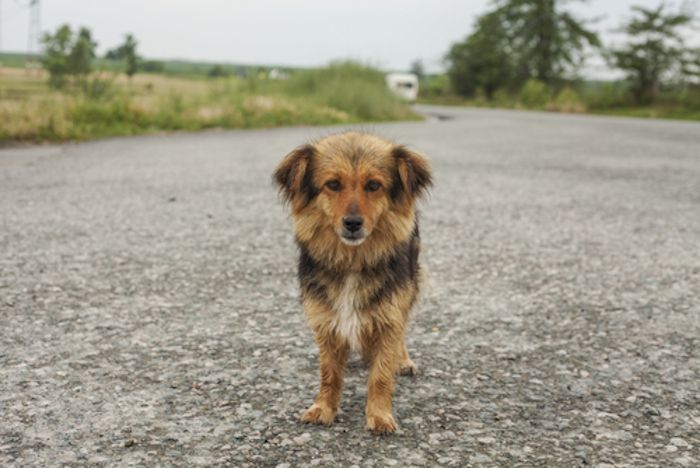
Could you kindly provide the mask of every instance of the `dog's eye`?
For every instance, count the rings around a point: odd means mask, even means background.
[[[378,181],[374,180],[370,180],[366,186],[367,190],[371,191],[375,191],[379,189],[381,186],[381,185]]]
[[[334,179],[327,182],[326,185],[328,188],[334,191],[337,191],[341,189],[341,185],[339,180],[335,179]]]

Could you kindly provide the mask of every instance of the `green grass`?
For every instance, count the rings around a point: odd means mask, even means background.
[[[212,79],[184,79],[138,73],[132,80],[110,73],[95,74],[60,91],[48,88],[46,74],[40,75],[36,72],[29,76],[22,69],[0,75],[0,142],[21,141],[63,141],[170,131],[195,131],[213,128],[262,128],[303,125],[325,125],[419,119],[404,102],[393,96],[386,86],[381,72],[350,62],[334,64],[324,69],[299,72],[287,80],[271,80],[255,75],[247,79],[232,77]]]
[[[630,89],[630,84],[625,82],[582,82],[573,87],[566,87],[556,92],[530,80],[523,89],[518,92],[497,91],[490,101],[482,92],[471,98],[467,98],[450,93],[450,87],[443,84],[437,87],[430,82],[422,87],[418,102],[424,104],[431,104],[476,107],[511,109],[544,110],[552,112],[581,113],[642,118],[651,118],[689,120],[700,120],[700,86],[691,87],[680,94],[677,89],[669,88],[661,92],[653,105],[635,105]]]

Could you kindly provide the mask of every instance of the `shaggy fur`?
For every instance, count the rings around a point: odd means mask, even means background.
[[[325,424],[333,422],[339,407],[339,400],[348,353],[352,351],[360,352],[369,364],[368,400],[366,409],[367,429],[379,433],[391,433],[397,428],[391,410],[395,372],[412,375],[418,370],[409,357],[403,340],[409,312],[415,303],[420,290],[419,233],[414,203],[431,184],[432,177],[426,158],[378,136],[356,132],[351,132],[325,138],[292,151],[278,164],[273,177],[284,198],[290,205],[294,223],[294,236],[300,252],[298,275],[301,286],[301,296],[309,324],[314,331],[320,354],[321,386],[317,401],[302,415],[302,421]]]

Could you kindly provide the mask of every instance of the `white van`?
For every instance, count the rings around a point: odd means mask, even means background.
[[[386,81],[388,86],[393,93],[399,97],[413,103],[417,99],[419,82],[417,75],[411,74],[392,73],[386,75]]]

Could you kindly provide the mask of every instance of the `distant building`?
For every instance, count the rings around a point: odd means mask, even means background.
[[[386,75],[386,81],[389,88],[394,94],[401,98],[410,102],[414,102],[417,98],[418,94],[419,82],[417,75],[411,74],[392,73]]]
[[[282,80],[290,78],[290,74],[286,72],[281,71],[275,68],[270,71],[268,75],[268,79]]]

